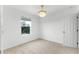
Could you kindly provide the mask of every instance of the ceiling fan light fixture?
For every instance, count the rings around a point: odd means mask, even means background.
[[[41,5],[41,9],[38,14],[40,17],[45,17],[47,12],[44,10],[44,5]]]
[[[40,11],[39,14],[40,17],[45,17],[46,15],[46,11]]]

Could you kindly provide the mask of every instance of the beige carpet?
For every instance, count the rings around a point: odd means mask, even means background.
[[[76,48],[72,48],[64,47],[60,44],[59,43],[51,42],[46,40],[38,39],[39,40],[35,40],[28,43],[26,43],[22,45],[12,48],[8,49],[3,52],[6,54],[77,54],[78,53],[78,49]]]

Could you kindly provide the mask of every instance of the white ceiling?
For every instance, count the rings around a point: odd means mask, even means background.
[[[27,12],[33,15],[38,15],[38,12],[40,8],[40,5],[15,5],[11,6],[11,7],[21,10],[25,12]],[[59,10],[63,10],[71,8],[71,9],[75,8],[76,10],[77,6],[75,5],[45,5],[46,10],[48,13],[48,14],[59,11]]]

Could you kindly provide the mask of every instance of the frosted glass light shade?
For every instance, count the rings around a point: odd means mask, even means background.
[[[46,11],[40,11],[39,14],[40,17],[45,17],[46,15]]]

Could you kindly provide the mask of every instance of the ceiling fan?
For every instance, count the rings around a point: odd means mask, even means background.
[[[46,9],[45,11],[45,6],[43,5],[40,6],[40,12],[39,10],[38,15],[41,17],[45,17],[47,13]]]

